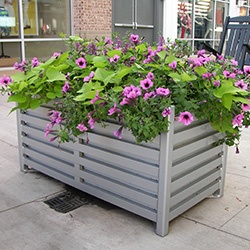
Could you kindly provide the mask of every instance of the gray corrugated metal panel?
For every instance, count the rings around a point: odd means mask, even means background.
[[[180,133],[182,131],[193,128],[194,127],[200,126],[204,124],[208,124],[208,122],[204,120],[203,121],[197,120],[195,117],[194,120],[191,124],[187,126],[182,123],[178,121],[178,117],[175,117],[174,124],[174,133]]]
[[[142,176],[136,175],[132,172],[131,172],[124,168],[118,168],[115,166],[108,165],[102,162],[96,162],[92,160],[84,158],[78,158],[76,159],[83,170],[84,171],[93,172],[108,178],[111,178],[127,185],[129,185],[135,188],[141,189],[152,194],[157,195],[158,189],[158,182],[155,180],[149,179]]]
[[[119,196],[123,197],[127,199],[143,205],[152,209],[156,209],[157,205],[157,197],[154,195],[147,193],[143,190],[136,189],[131,187],[132,186],[127,186],[113,179],[109,179],[102,176],[96,175],[92,174],[94,173],[89,173],[85,171],[81,171],[81,177],[83,181],[84,182],[113,193]]]
[[[195,168],[183,173],[182,175],[178,176],[177,175],[173,181],[172,179],[171,188],[171,193],[174,193],[179,189],[185,186],[189,183],[193,182],[193,181],[198,179],[205,174],[206,174],[213,170],[214,169],[221,168],[222,161],[221,158],[218,158],[211,161],[207,162],[207,164],[203,164]]]
[[[83,182],[84,183],[74,183],[74,187],[75,187],[94,196],[99,198],[116,205],[129,211],[139,215],[152,221],[156,221],[156,210],[151,209],[131,200],[127,199],[124,197],[119,196],[111,191],[111,192],[98,188],[100,187],[93,186]]]
[[[220,139],[222,139],[223,135],[220,133],[215,133],[217,134],[212,133],[212,134],[204,136],[204,134],[202,138],[198,137],[194,138],[187,143],[183,143],[183,146],[178,148],[174,149],[173,154],[173,161],[179,160],[188,156],[189,155],[193,154],[194,152],[199,151],[203,148],[206,148],[211,145],[218,141]]]
[[[74,185],[74,176],[66,173],[64,171],[60,171],[60,169],[51,167],[51,164],[45,164],[45,162],[38,162],[32,159],[26,158],[24,158],[24,164],[31,168],[43,173],[56,179],[67,184]]]
[[[24,147],[22,151],[24,155],[24,159],[25,158],[27,157],[35,162],[41,163],[41,164],[43,163],[47,165],[52,167],[52,168],[60,170],[60,171],[70,175],[74,174],[74,167],[73,163],[67,162],[60,159],[58,159],[50,155],[44,154],[43,153],[32,150],[32,148],[26,148]]]
[[[130,158],[125,155],[124,156],[120,155],[114,154],[111,152],[107,152],[102,150],[98,148],[91,147],[87,145],[82,144],[78,144],[77,149],[84,154],[87,158],[88,159],[94,159],[101,162],[117,166],[117,167],[126,169],[137,174],[145,176],[149,178],[157,179],[158,177],[158,173],[159,169],[158,166],[139,160]]]
[[[183,130],[175,132],[174,137],[174,148],[179,147],[179,143],[181,145],[187,141],[187,143],[191,140],[192,142],[193,138],[197,138],[211,134],[216,133],[208,123],[206,123],[198,126],[191,126],[190,124],[188,127],[187,125],[185,130]]]
[[[36,151],[41,153],[42,154],[46,154],[59,159],[65,160],[65,161],[74,163],[75,160],[74,151],[69,151],[62,148],[59,148],[52,144],[51,145],[37,140],[32,139],[28,137],[23,137],[23,141],[24,145],[25,146],[29,147]]]
[[[207,187],[198,193],[193,195],[192,197],[188,197],[185,202],[182,203],[178,206],[172,209],[170,213],[170,220],[174,219],[175,218],[195,205],[204,199],[211,195],[219,189],[219,182],[214,182],[216,183],[211,184],[211,186]]]
[[[188,185],[187,185],[172,196],[170,200],[171,207],[173,207],[180,203],[188,197],[189,197],[195,194],[200,190],[205,187],[207,186],[211,183],[213,183],[219,179],[221,172],[220,174],[220,169],[217,169],[217,170],[204,176],[194,181]]]
[[[95,126],[95,128],[93,130],[94,133],[99,134],[105,135],[111,137],[118,138],[113,135],[114,131],[118,130],[121,126],[121,125],[110,123],[106,123],[107,125],[104,129],[100,123],[96,123]],[[122,132],[122,139],[123,141],[127,141],[132,143],[136,143],[135,138],[132,134],[131,132],[126,129],[123,129]],[[140,144],[150,148],[159,149],[160,141],[160,137],[158,136],[150,143],[140,143]]]
[[[25,114],[26,114],[30,116],[39,117],[48,117],[47,115],[49,111],[48,108],[44,107],[40,106],[42,107],[39,107],[34,110],[28,109],[30,110],[25,111],[24,115]]]
[[[124,198],[115,194],[114,193],[103,190],[98,187],[90,185],[86,183],[82,183],[75,181],[73,176],[70,176],[64,173],[50,167],[33,161],[26,158],[25,163],[26,164],[32,168],[54,178],[63,182],[64,183],[72,186],[106,201],[139,215],[152,221],[156,221],[156,210],[154,210],[132,201]]]
[[[71,152],[73,152],[75,148],[77,149],[77,145],[75,145],[75,147],[71,146],[75,143],[71,142],[70,142],[59,144],[56,140],[51,142],[50,143],[50,138],[54,137],[51,135],[45,138],[44,136],[44,132],[43,130],[39,130],[35,128],[24,125],[25,126],[21,126],[22,132],[24,132],[27,136],[28,138],[36,140],[41,142],[47,145],[47,146],[51,146],[57,148],[59,149],[57,150],[63,150]]]
[[[220,153],[223,151],[223,147],[222,145],[218,145],[220,146],[208,148],[202,152],[195,152],[195,154],[190,157],[186,158],[186,159],[179,162],[176,161],[173,165],[172,173],[172,177],[175,178],[175,176],[180,174],[193,168],[204,163],[205,163],[211,159],[212,161],[214,158],[218,158],[220,157]]]
[[[46,128],[46,124],[50,123],[48,122],[50,121],[42,118],[40,118],[36,117],[25,114],[23,114],[21,118],[21,119],[26,122],[25,123],[29,124],[29,126],[36,127],[38,130],[39,128],[45,130]]]
[[[104,150],[105,151],[109,151],[115,154],[124,155],[128,157],[149,162],[153,164],[158,165],[159,163],[159,150],[157,150],[143,146],[127,142],[125,142],[115,138],[110,138],[105,136],[99,135],[97,135],[93,133],[88,133],[88,138],[89,140],[88,145],[92,147],[97,147]]]

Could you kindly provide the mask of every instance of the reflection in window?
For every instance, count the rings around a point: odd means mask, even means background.
[[[199,44],[199,41],[204,41],[205,39],[208,43],[212,43],[220,37],[225,17],[228,15],[229,5],[229,1],[225,0],[226,1],[204,0],[178,0],[178,20],[177,24],[178,38],[180,38],[192,41],[192,46],[195,46]]]

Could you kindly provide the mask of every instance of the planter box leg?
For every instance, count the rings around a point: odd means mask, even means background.
[[[158,199],[158,206],[156,226],[156,234],[162,236],[166,236],[168,232],[169,228],[169,224],[170,218],[169,219],[170,207],[171,182],[172,157],[173,150],[174,122],[174,108],[172,108],[170,117],[169,118],[170,122],[169,131],[168,133],[162,133],[161,138],[160,164],[159,169],[159,176]]]

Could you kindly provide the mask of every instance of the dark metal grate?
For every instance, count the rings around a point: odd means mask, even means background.
[[[99,199],[93,196],[74,188],[69,186],[66,186],[66,191],[44,201],[45,205],[46,204],[52,209],[53,209],[58,212],[62,213],[66,213],[71,211],[84,205],[90,204],[95,205],[104,209],[107,210],[117,209],[118,207],[114,205]]]
[[[67,191],[45,201],[43,202],[46,204],[51,208],[58,212],[62,213],[66,213],[71,211],[82,206],[90,203],[90,199],[87,197],[82,197],[77,194],[73,193],[69,191]]]

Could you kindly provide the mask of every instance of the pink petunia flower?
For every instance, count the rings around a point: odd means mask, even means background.
[[[121,109],[116,107],[116,103],[115,102],[113,107],[109,109],[108,114],[110,116],[116,113],[120,113],[121,111]]]
[[[142,89],[146,90],[152,87],[153,86],[153,82],[148,78],[145,79],[140,81],[140,85],[142,88]]]
[[[162,111],[162,116],[165,117],[171,114],[171,112],[170,108],[165,108],[163,112]]]
[[[1,85],[6,86],[12,82],[12,79],[11,78],[6,76],[7,75],[3,75],[3,76],[0,80],[0,84],[3,84]]]
[[[245,81],[242,80],[240,80],[236,82],[235,83],[234,85],[239,88],[245,90],[249,89],[248,88],[248,85],[243,82]]]
[[[182,123],[186,126],[192,123],[194,119],[194,118],[190,112],[186,111],[184,112],[180,112],[180,114],[178,120],[178,121]]]
[[[156,89],[156,94],[159,96],[166,96],[170,95],[171,91],[170,93],[170,90],[167,88],[160,87]]]
[[[177,66],[177,62],[175,61],[174,61],[168,65],[169,67],[175,70]]]
[[[119,138],[120,139],[122,139],[122,132],[123,126],[121,126],[118,130],[114,131],[113,135],[114,133],[114,137],[115,136]]]
[[[63,87],[62,88],[62,92],[65,93],[69,91],[70,87],[68,82],[66,81]]]
[[[76,60],[76,64],[81,68],[85,68],[86,66],[86,62],[85,58],[81,57]]]
[[[85,132],[89,129],[84,125],[83,121],[82,123],[78,124],[76,128],[81,132]]]
[[[244,114],[242,113],[237,115],[233,118],[232,124],[237,126],[241,126],[244,118]]]

